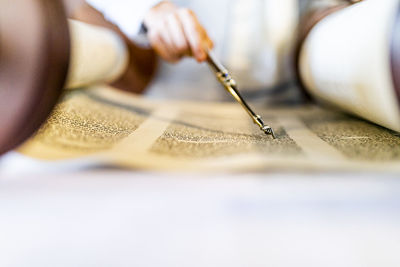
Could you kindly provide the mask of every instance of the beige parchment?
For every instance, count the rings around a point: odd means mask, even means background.
[[[276,131],[278,136],[275,140],[263,134],[251,121],[246,113],[235,103],[206,103],[163,101],[152,101],[117,91],[111,88],[99,86],[88,89],[68,92],[46,123],[19,151],[27,156],[47,160],[61,160],[90,157],[112,165],[138,169],[161,170],[196,170],[203,171],[212,170],[235,171],[306,170],[369,170],[400,171],[400,138],[398,134],[365,121],[334,111],[326,110],[313,105],[277,108],[256,108],[263,117]]]

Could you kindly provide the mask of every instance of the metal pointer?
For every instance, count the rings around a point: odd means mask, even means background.
[[[235,80],[231,76],[228,71],[216,58],[211,51],[208,51],[207,56],[207,61],[209,65],[215,72],[217,78],[228,92],[237,100],[250,116],[254,122],[254,123],[258,125],[263,132],[267,135],[271,135],[275,140],[276,138],[274,131],[270,126],[266,125],[260,115],[257,115],[246,102],[239,92]]]

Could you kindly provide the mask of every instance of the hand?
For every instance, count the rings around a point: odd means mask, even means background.
[[[199,22],[195,14],[189,9],[176,7],[175,5],[168,1],[163,1],[150,10],[145,17],[144,22],[148,30],[148,37],[152,46],[159,55],[164,59],[172,63],[177,62],[185,56],[192,56],[199,62],[205,61],[207,57],[206,53],[208,49],[212,49],[213,44],[206,31]]]

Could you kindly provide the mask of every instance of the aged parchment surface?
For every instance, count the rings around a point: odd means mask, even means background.
[[[373,170],[400,171],[400,135],[394,132],[336,111],[326,110],[313,105],[281,108],[256,108],[263,117],[276,131],[278,136],[276,140],[263,134],[251,121],[245,112],[235,103],[208,103],[157,101],[152,101],[117,91],[108,87],[95,87],[93,88],[69,92],[55,110],[44,126],[25,144],[18,151],[32,157],[48,160],[59,160],[83,157],[90,157],[118,166],[158,170],[242,170],[246,171],[279,170]]]

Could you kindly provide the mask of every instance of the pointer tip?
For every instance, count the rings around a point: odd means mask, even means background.
[[[268,126],[264,126],[263,128],[262,126],[262,129],[266,135],[270,135],[274,138],[272,139],[276,139],[276,136],[273,129],[272,128]]]

